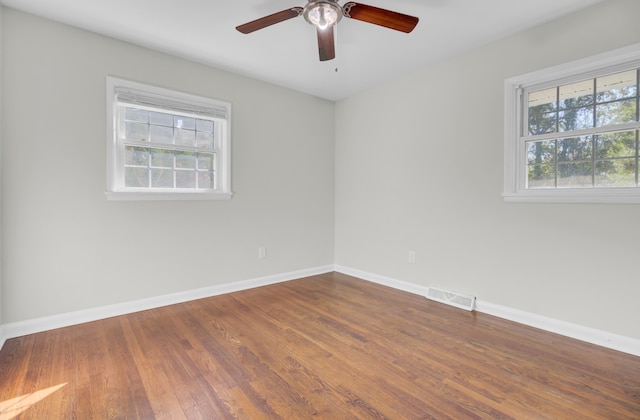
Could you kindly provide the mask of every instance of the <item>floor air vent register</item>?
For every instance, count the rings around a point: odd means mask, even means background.
[[[475,297],[458,293],[435,288],[429,287],[426,297],[429,299],[463,309],[470,311],[474,310],[475,306]]]

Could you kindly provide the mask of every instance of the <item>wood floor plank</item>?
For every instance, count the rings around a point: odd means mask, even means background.
[[[489,418],[512,419],[640,419],[640,358],[535,329],[484,314],[456,309],[418,296],[337,273],[330,273],[7,340],[0,353],[0,402],[28,401],[28,405],[15,417],[21,419],[113,418],[144,419],[296,419],[315,418],[338,419],[458,419]],[[0,408],[0,420],[5,418],[10,408]]]

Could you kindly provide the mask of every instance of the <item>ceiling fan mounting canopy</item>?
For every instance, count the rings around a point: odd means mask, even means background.
[[[304,7],[293,7],[255,20],[236,27],[239,32],[248,34],[286,20],[303,15],[306,21],[317,28],[318,46],[320,62],[335,58],[335,48],[333,27],[344,17],[354,19],[403,32],[410,33],[420,20],[416,17],[372,6],[354,2],[348,2],[342,7],[338,4],[338,0],[309,0]]]

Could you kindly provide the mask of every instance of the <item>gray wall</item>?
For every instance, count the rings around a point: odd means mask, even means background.
[[[2,317],[3,309],[2,311],[3,303],[3,286],[2,275],[3,271],[2,244],[3,240],[2,235],[2,173],[2,152],[1,154],[2,146],[2,104],[3,100],[2,89],[2,56],[3,34],[2,27],[0,24],[0,343],[2,339],[2,326],[3,322]],[[0,23],[2,23],[4,7],[0,6]]]
[[[336,109],[336,264],[425,286],[440,287],[477,296],[481,300],[593,328],[640,339],[640,282],[638,276],[640,218],[638,205],[579,205],[505,204],[501,197],[503,182],[503,85],[507,78],[640,42],[640,2],[633,0],[611,0],[460,56],[338,102]],[[416,251],[416,264],[407,264],[408,250]]]
[[[136,46],[5,8],[3,12],[2,85],[3,116],[2,137],[3,286],[2,321],[8,323],[293,271],[333,264],[334,154],[333,103]],[[232,148],[234,197],[229,201],[161,202],[111,202],[106,200],[106,143],[105,78],[109,75],[232,102]],[[258,246],[267,245],[267,260],[258,260]]]
[[[1,321],[7,323],[334,263],[424,286],[436,286],[476,295],[480,300],[640,339],[637,272],[639,207],[632,205],[573,205],[505,204],[501,198],[503,166],[503,80],[507,78],[639,42],[640,1],[610,0],[586,10],[470,52],[354,96],[335,104],[11,10],[2,10],[1,86],[2,90],[2,292]],[[110,75],[228,101],[233,104],[233,200],[220,202],[108,202],[105,198],[105,77]],[[257,247],[266,244],[269,258],[258,261]],[[407,264],[407,251],[416,250],[417,264]]]

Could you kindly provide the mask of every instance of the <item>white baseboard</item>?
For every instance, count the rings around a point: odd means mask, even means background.
[[[640,356],[640,340],[568,322],[491,303],[480,300],[476,300],[476,310],[485,313],[544,330],[604,347],[638,356]]]
[[[428,287],[395,279],[388,277],[367,272],[352,268],[339,265],[336,265],[334,271],[383,285],[415,294],[425,296],[427,293]]]
[[[4,343],[8,337],[6,337],[4,333],[4,329],[3,325],[0,324],[0,350],[1,350],[4,344]]]
[[[171,294],[79,311],[0,325],[0,350],[7,339],[73,325],[184,302],[263,286],[334,271],[425,297],[428,287],[339,265],[324,266],[257,278]],[[640,340],[619,335],[503,306],[480,300],[476,300],[477,311],[587,342],[634,355],[640,356]]]
[[[476,307],[477,311],[512,321],[569,337],[640,357],[640,340],[563,321],[491,303],[476,299]],[[419,295],[426,296],[428,286],[423,286],[347,267],[336,265],[335,271],[387,286]]]
[[[132,301],[67,313],[0,325],[0,350],[7,339],[83,323],[179,303],[258,287],[334,271],[334,265],[328,265],[314,268],[300,270],[214,286]]]

